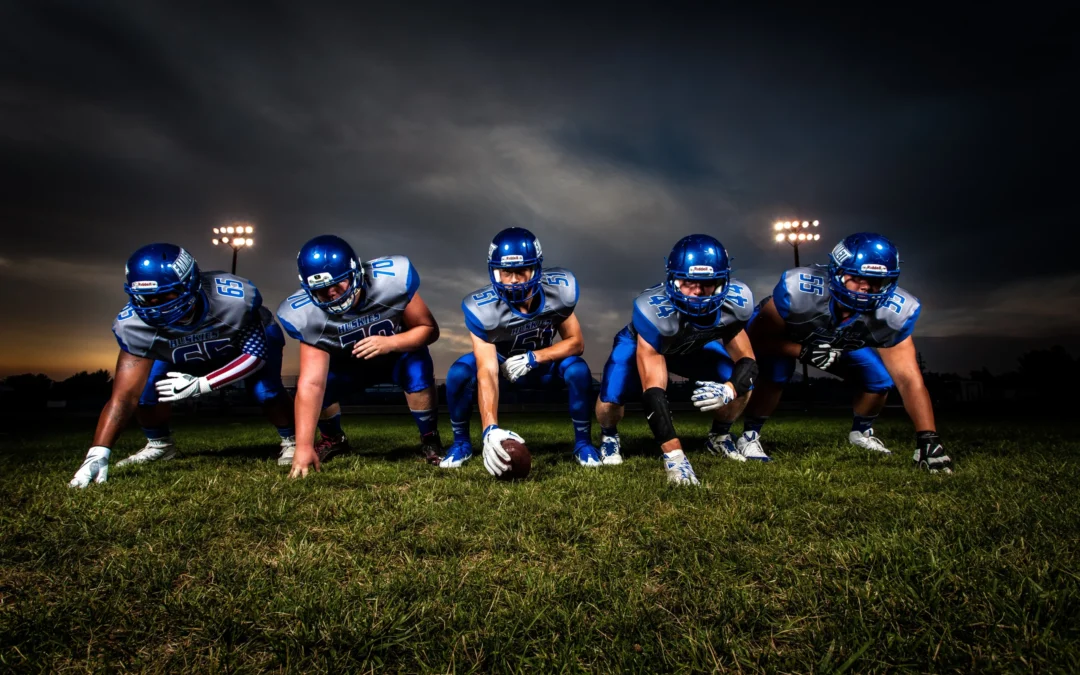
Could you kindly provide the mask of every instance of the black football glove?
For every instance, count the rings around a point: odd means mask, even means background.
[[[840,349],[831,347],[829,343],[820,343],[813,345],[804,345],[801,350],[799,357],[799,361],[806,364],[811,365],[823,371],[828,370],[835,362],[839,357],[842,352]]]
[[[932,473],[952,473],[952,460],[945,452],[936,431],[919,431],[916,435],[916,450],[913,458],[918,468],[925,469]]]

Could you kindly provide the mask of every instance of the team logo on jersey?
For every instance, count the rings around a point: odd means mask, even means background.
[[[709,276],[713,276],[714,271],[712,266],[706,265],[691,265],[688,271],[688,275],[693,276],[698,275]]]
[[[307,284],[313,288],[318,288],[322,285],[327,284],[333,280],[333,275],[328,272],[320,272],[310,275],[307,279]]]
[[[502,257],[500,261],[501,264],[511,265],[514,264],[519,264],[523,263],[524,259],[523,255],[508,255]]]
[[[194,259],[187,251],[181,248],[180,252],[172,266],[179,279],[186,279],[190,272],[194,264]]]
[[[853,256],[841,241],[833,250],[831,254],[837,264],[841,264]]]
[[[884,275],[888,273],[888,268],[884,265],[871,263],[867,263],[860,266],[860,272],[866,272],[874,274]]]
[[[130,283],[133,291],[153,291],[158,289],[158,283],[154,280],[141,280]]]

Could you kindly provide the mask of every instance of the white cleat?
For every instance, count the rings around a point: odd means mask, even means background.
[[[623,458],[621,454],[620,436],[617,434],[613,436],[602,435],[602,441],[600,449],[601,460],[604,465],[618,465],[623,463]]]
[[[171,460],[177,456],[177,450],[172,436],[159,439],[148,440],[146,446],[136,453],[116,463],[117,467],[132,464],[138,464],[157,461]]]
[[[280,451],[277,460],[277,464],[283,466],[288,466],[292,464],[295,452],[295,436],[290,436],[281,438]]]
[[[677,450],[670,453],[664,453],[663,456],[664,465],[667,476],[668,482],[677,485],[700,485],[699,481],[696,476],[689,461],[682,450]]]
[[[873,429],[869,429],[865,432],[853,431],[849,432],[849,442],[853,445],[867,450],[879,452],[887,455],[892,454],[886,447],[881,440],[873,435]]]
[[[714,455],[722,455],[725,457],[736,461],[745,462],[747,458],[742,455],[738,450],[730,434],[721,434],[709,433],[705,446],[706,451]]]
[[[738,453],[746,460],[752,460],[764,462],[768,462],[772,460],[764,451],[761,445],[759,432],[749,431],[742,434],[736,442],[736,448]]]

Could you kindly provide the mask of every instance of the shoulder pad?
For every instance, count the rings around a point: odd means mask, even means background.
[[[327,319],[326,313],[313,304],[305,291],[301,289],[280,303],[277,310],[277,317],[283,328],[292,338],[313,346],[317,345],[326,325]]]
[[[912,334],[916,322],[921,311],[920,301],[913,295],[903,289],[898,287],[883,306],[875,311],[875,318],[887,325],[890,330],[897,332],[897,337],[893,344],[898,343]]]
[[[144,323],[134,312],[129,303],[121,311],[114,320],[112,329],[115,337],[121,349],[136,356],[144,357],[148,354],[157,333],[156,329]]]
[[[239,328],[250,314],[262,306],[262,298],[259,291],[250,280],[224,272],[207,272],[202,274],[203,290],[210,304],[211,312],[218,321],[235,328]]]
[[[680,314],[670,302],[662,286],[656,286],[646,290],[635,299],[632,322],[635,330],[660,352],[659,338],[677,335],[680,327]]]
[[[575,275],[570,270],[559,267],[554,267],[542,270],[541,284],[548,288],[545,292],[558,298],[563,307],[573,309],[577,304],[580,292],[580,288]]]
[[[745,323],[749,321],[750,317],[754,310],[754,301],[753,294],[749,286],[737,279],[731,279],[728,284],[728,291],[724,303],[728,309],[738,322]]]
[[[362,271],[365,281],[365,304],[374,303],[390,306],[407,304],[416,292],[420,282],[419,276],[408,257],[394,254],[362,263]]]
[[[787,270],[783,273],[773,293],[773,301],[779,315],[786,320],[791,316],[800,317],[816,314],[823,310],[827,312],[828,302],[828,285],[825,271],[810,267],[800,267]]]

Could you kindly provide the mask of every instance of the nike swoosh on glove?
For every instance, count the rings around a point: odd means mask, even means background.
[[[729,384],[706,381],[696,381],[697,387],[694,391],[691,399],[699,410],[704,411],[716,410],[730,403],[735,397],[734,389]]]
[[[178,372],[168,372],[165,377],[157,382],[155,386],[158,393],[158,402],[171,402],[208,393],[213,390],[205,377],[198,377]]]
[[[106,483],[108,472],[108,462],[110,455],[110,449],[103,446],[95,446],[90,448],[82,464],[76,472],[73,478],[69,483],[69,487],[86,488],[91,481],[99,483]]]
[[[538,365],[533,352],[528,352],[507,358],[500,367],[503,375],[508,380],[513,383],[528,373]]]

